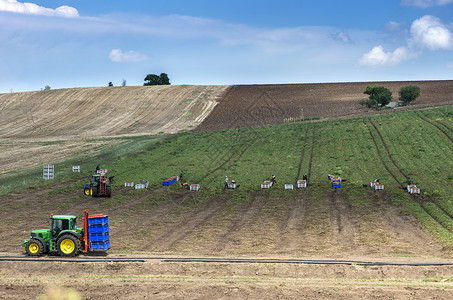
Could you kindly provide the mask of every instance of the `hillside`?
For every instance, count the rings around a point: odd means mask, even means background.
[[[227,86],[141,86],[139,87],[113,87],[66,89],[10,94],[0,94],[0,138],[48,138],[52,139],[78,137],[98,137],[128,135],[151,135],[161,132],[172,133],[198,126],[214,107],[217,101]]]
[[[367,114],[376,114],[376,110],[369,110],[358,103],[360,99],[368,98],[362,93],[368,84],[374,85],[376,82],[358,82],[354,83],[335,83],[301,84],[241,85],[234,86],[220,99],[217,106],[201,125],[197,127],[195,131],[217,130],[235,128],[245,128],[261,126],[297,120],[316,119],[327,119],[343,117],[350,117]],[[421,91],[420,97],[410,107],[415,108],[453,104],[453,81],[402,81],[400,82],[377,82],[379,85],[388,88],[392,91],[394,99],[398,99],[398,92],[401,87],[409,85],[418,85]]]
[[[143,86],[139,87],[112,87],[67,89],[8,94],[0,94],[0,174],[20,169],[25,169],[46,163],[54,163],[73,155],[92,155],[110,149],[122,141],[117,139],[132,136],[174,133],[184,130],[189,130],[201,123],[214,107],[227,86]]]

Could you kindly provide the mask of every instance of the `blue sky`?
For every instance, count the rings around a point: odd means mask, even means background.
[[[453,0],[388,0],[374,1],[352,0],[348,1],[328,0],[306,1],[302,0],[258,1],[237,0],[221,1],[120,1],[54,0],[38,1],[0,0],[0,92],[40,90],[48,85],[54,88],[105,86],[111,81],[115,85],[121,85],[123,79],[130,85],[142,85],[147,74],[168,73],[172,84],[249,84],[405,80],[426,80],[453,79]]]

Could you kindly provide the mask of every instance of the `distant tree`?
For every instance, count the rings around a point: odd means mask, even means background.
[[[160,76],[161,84],[164,85],[170,85],[170,81],[168,75],[165,73],[161,73]]]
[[[392,99],[392,94],[390,90],[384,87],[380,86],[376,84],[372,86],[368,85],[365,90],[363,94],[368,94],[369,98],[367,104],[368,107],[379,107],[377,106],[383,107],[388,104],[389,104]]]
[[[417,86],[404,86],[406,87],[402,87],[399,91],[399,99],[405,103],[406,104],[408,104],[413,101],[420,96],[420,88]]]
[[[122,87],[126,86],[127,82],[124,78],[122,81]]]
[[[44,90],[49,90],[52,88],[48,85],[47,84],[44,88]]]
[[[109,87],[113,87],[113,83],[111,82],[109,82],[108,85]]]
[[[170,85],[170,81],[167,74],[165,73],[161,73],[160,76],[159,76],[155,74],[149,74],[146,76],[144,80],[145,80],[144,86],[153,85]]]

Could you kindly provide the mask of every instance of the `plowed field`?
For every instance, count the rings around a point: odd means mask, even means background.
[[[369,110],[358,103],[361,99],[367,98],[363,92],[368,84],[374,85],[373,81],[359,83],[335,83],[313,84],[263,85],[240,85],[231,87],[213,111],[195,131],[218,130],[222,129],[255,127],[291,121],[318,118],[325,119],[343,117],[352,117],[371,113],[376,114],[374,110]],[[394,98],[398,99],[398,91],[401,87],[409,85],[418,85],[421,90],[420,96],[411,107],[422,107],[444,105],[453,103],[453,81],[415,81],[413,82],[379,82],[378,84],[391,90]]]

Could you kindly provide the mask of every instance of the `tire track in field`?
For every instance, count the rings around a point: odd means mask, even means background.
[[[369,133],[375,148],[377,154],[381,163],[387,171],[398,184],[402,187],[403,187],[403,185],[398,179],[395,174],[391,171],[383,159],[381,152],[378,146],[375,138],[371,131],[370,127],[368,125],[365,120],[366,119],[362,119],[363,123],[366,127]]]
[[[428,119],[426,115],[424,113],[420,112],[421,113],[417,113],[417,115],[420,119],[429,124],[435,127],[440,131],[453,143],[453,139],[445,130],[441,128],[438,124],[440,124],[446,127],[445,125],[436,121],[432,121]],[[448,127],[447,128],[450,130]],[[423,113],[423,117],[422,115]]]
[[[372,125],[380,138],[388,157],[392,163],[399,172],[402,175],[406,178],[408,177],[407,176],[396,164],[392,158],[390,154],[382,136],[377,127],[372,121],[369,117],[368,119],[369,121]],[[393,172],[391,172],[382,159],[381,154],[380,156],[379,151],[377,145],[373,136],[370,130],[370,134],[372,138],[379,155],[384,166],[391,176],[398,182],[402,189],[406,188],[405,187],[404,184],[397,180],[397,179]],[[422,205],[420,204],[419,206],[435,221],[442,227],[450,232],[453,232],[452,230],[442,224],[439,218],[437,218],[429,211]],[[433,203],[441,210],[451,219],[453,219],[451,215],[448,213],[434,201],[431,200],[429,201]],[[413,198],[412,199],[416,200],[416,195],[412,194],[409,195]],[[367,127],[368,129],[368,127],[365,122],[364,122]]]
[[[357,222],[354,222],[353,217],[351,213],[351,206],[347,203],[346,203],[344,198],[347,197],[345,194],[338,190],[334,190],[330,192],[329,204],[331,219],[331,223],[333,232],[333,236],[337,238],[337,245],[341,245],[346,243],[348,247],[355,248],[359,245],[358,239],[360,238],[357,232]]]
[[[252,193],[251,200],[247,204],[247,205],[238,211],[234,219],[231,223],[228,228],[223,234],[219,236],[218,241],[214,248],[214,252],[219,252],[225,250],[225,248],[230,247],[233,245],[239,244],[241,239],[245,236],[239,233],[244,230],[246,231],[251,228],[253,224],[257,223],[262,210],[268,202],[269,198],[269,191],[265,191],[264,198],[257,199],[261,192],[256,191]]]
[[[152,241],[152,245],[156,245],[153,247],[153,251],[169,251],[176,247],[178,243],[191,234],[197,228],[203,225],[215,215],[223,206],[219,203],[218,198],[211,198],[209,201],[197,210],[170,227],[156,239]],[[225,196],[223,200],[225,202]]]
[[[295,180],[296,185],[298,180],[299,180],[301,168],[303,163],[305,150],[307,145],[307,137],[309,128],[307,126],[306,132],[305,130],[304,141],[303,148],[302,148],[300,160],[299,162],[297,174]]]
[[[315,137],[316,129],[316,125],[314,125],[312,132],[311,144],[310,148],[310,152],[309,163],[307,175],[307,186],[308,186],[311,176],[312,163],[313,159],[313,153]]]

